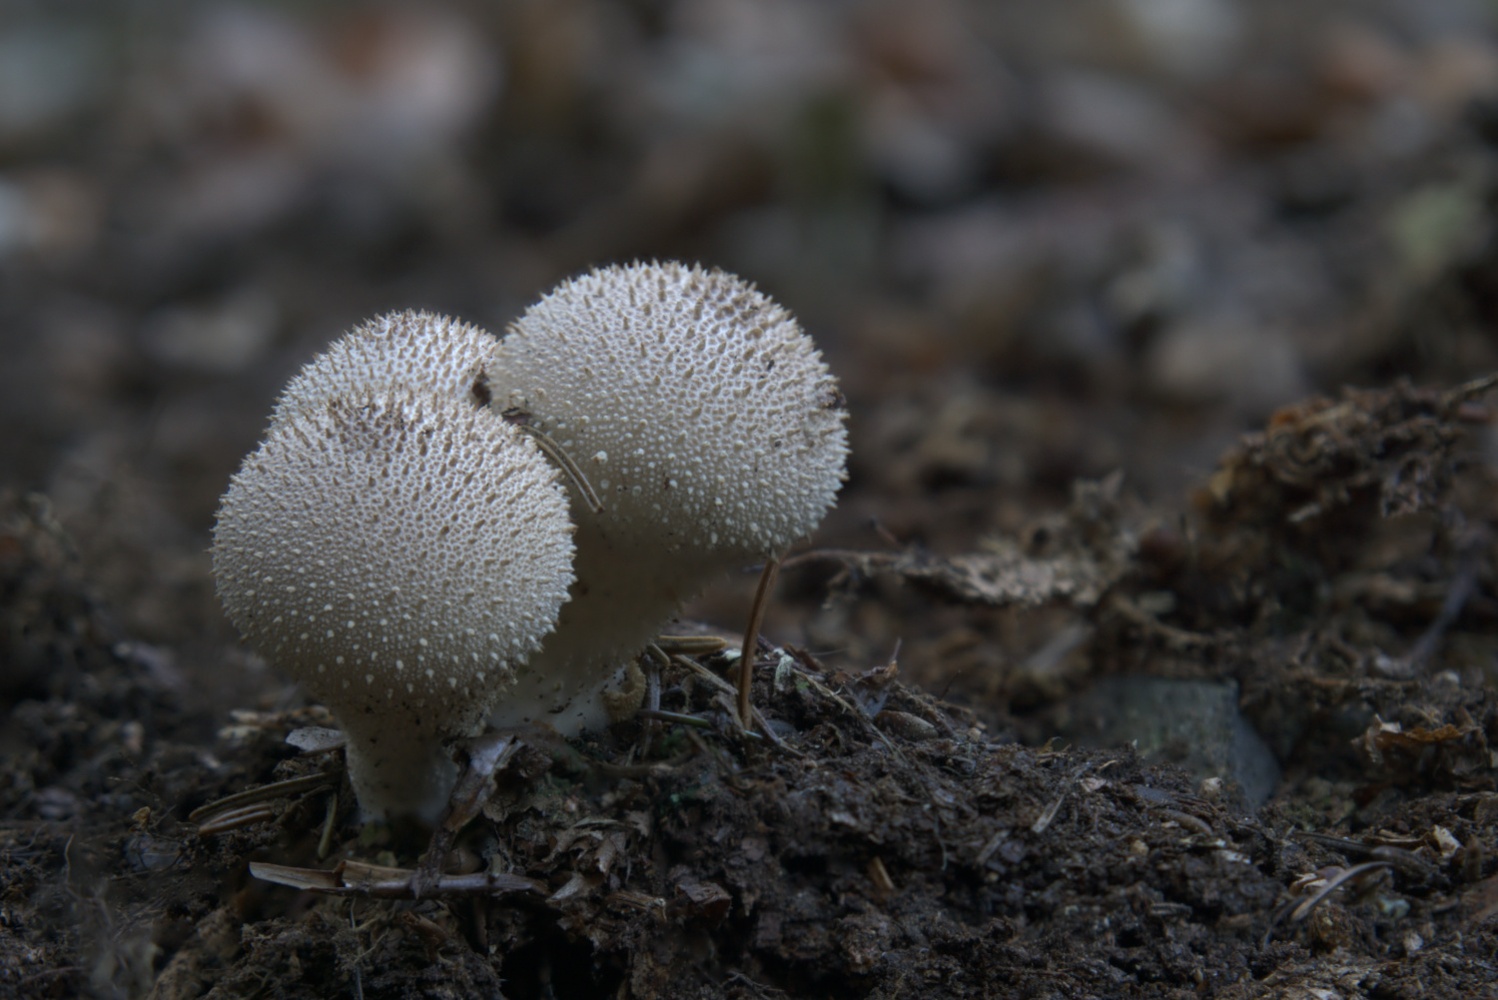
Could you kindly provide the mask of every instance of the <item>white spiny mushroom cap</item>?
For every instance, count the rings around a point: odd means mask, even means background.
[[[349,739],[350,777],[365,813],[415,812],[432,818],[446,802],[455,771],[440,749],[443,738],[472,732],[511,683],[513,667],[535,651],[553,626],[572,580],[573,542],[566,495],[553,468],[527,436],[466,399],[391,385],[323,393],[323,383],[305,373],[290,388],[264,441],[245,461],[223,498],[214,531],[213,560],[217,589],[230,617],[252,644],[332,709]],[[309,402],[294,394],[316,390]]]
[[[491,333],[452,318],[416,311],[387,313],[364,323],[339,339],[295,376],[278,399],[271,419],[273,424],[293,411],[304,410],[328,398],[354,391],[364,392],[398,386],[454,399],[466,399],[478,406],[471,391],[482,362],[499,342]]]
[[[525,313],[483,368],[495,407],[522,410],[578,463],[603,502],[605,530],[619,538],[633,536],[661,546],[663,557],[707,554],[728,567],[778,552],[816,527],[832,504],[843,477],[847,451],[844,402],[818,351],[788,312],[744,281],[726,273],[668,263],[605,268],[564,283]]]
[[[777,553],[815,528],[828,510],[844,477],[847,448],[843,399],[816,348],[787,311],[732,274],[669,263],[605,268],[564,283],[527,311],[484,365],[483,377],[496,409],[520,411],[580,466],[606,509],[596,514],[574,495],[577,582],[556,631],[517,683],[526,696],[506,701],[491,718],[500,725],[529,721],[537,707],[564,734],[607,722],[601,688],[691,596],[718,574]]]

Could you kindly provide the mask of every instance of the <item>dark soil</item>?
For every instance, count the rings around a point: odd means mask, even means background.
[[[202,6],[152,14],[84,5],[0,14],[0,295],[0,997],[1498,997],[1498,472],[1493,461],[1498,259],[1498,21],[1456,0],[1347,6],[1219,1],[1159,22],[1140,4],[1018,5],[762,4],[571,4],[310,8]],[[664,713],[573,744],[533,731],[502,755],[475,812],[422,867],[432,831],[358,822],[329,717],[241,645],[216,606],[205,551],[216,500],[289,374],[340,331],[385,308],[432,307],[498,329],[552,282],[589,264],[641,256],[696,258],[744,273],[801,316],[843,381],[852,414],[852,478],[824,530],[787,560],[754,665],[754,700],[768,731],[748,735],[734,722],[732,654],[655,661]],[[1262,805],[1228,781],[1122,745],[1088,748],[1068,738],[1089,694],[1147,679],[1227,684],[1283,775]],[[749,572],[691,606],[680,629],[741,640],[754,578]],[[299,778],[248,802],[224,798]]]

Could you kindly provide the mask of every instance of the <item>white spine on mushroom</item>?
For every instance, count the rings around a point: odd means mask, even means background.
[[[636,654],[685,601],[717,575],[778,553],[816,527],[832,504],[844,476],[847,448],[843,399],[816,348],[787,311],[733,275],[670,263],[604,268],[565,283],[530,308],[482,367],[496,409],[520,411],[579,464],[606,508],[597,516],[574,495],[577,583],[552,636],[517,683],[549,703],[542,718],[568,734],[608,721],[599,693],[616,668]],[[493,717],[497,723],[524,723],[530,697],[507,701]]]
[[[375,387],[337,386],[295,406],[289,390],[265,439],[234,477],[219,510],[213,545],[214,576],[228,615],[255,647],[331,708],[347,736],[351,781],[366,816],[414,813],[433,820],[447,802],[456,770],[443,751],[443,739],[472,733],[510,685],[514,670],[551,630],[572,579],[573,542],[565,492],[534,442],[466,399],[376,382]],[[324,384],[304,371],[301,390]]]

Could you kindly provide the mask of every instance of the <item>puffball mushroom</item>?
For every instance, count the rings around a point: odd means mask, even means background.
[[[549,703],[548,721],[568,735],[608,721],[601,693],[622,663],[635,656],[669,618],[716,575],[777,554],[820,524],[844,478],[847,449],[844,401],[818,350],[786,310],[733,274],[672,263],[606,267],[564,283],[525,312],[483,365],[483,381],[496,408],[548,435],[582,469],[605,508],[596,514],[572,486],[577,537],[576,583],[555,631],[518,683]],[[493,719],[500,724],[526,722],[534,700],[529,695],[500,707]]]
[[[375,374],[362,382],[325,361],[362,348],[342,343],[309,367],[288,387],[265,439],[234,476],[221,504],[213,534],[213,570],[220,598],[235,625],[259,651],[331,708],[346,736],[350,780],[366,817],[413,813],[432,821],[447,803],[457,771],[443,749],[444,739],[472,734],[510,685],[514,669],[540,647],[569,591],[574,551],[567,496],[554,469],[529,438],[438,379],[412,376],[408,385]],[[411,357],[428,360],[442,352],[418,352]]]

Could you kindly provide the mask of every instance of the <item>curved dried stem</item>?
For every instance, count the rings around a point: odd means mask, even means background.
[[[753,665],[758,646],[759,633],[780,565],[779,557],[772,557],[766,561],[757,586],[741,651],[738,693],[738,712],[741,725],[747,732],[753,727],[753,714],[751,700]]]
[[[604,505],[581,468],[558,443],[542,431],[529,423],[529,415],[521,411],[509,410],[503,414],[504,419],[533,438],[541,450],[568,476],[591,511],[596,515],[603,513]]]

